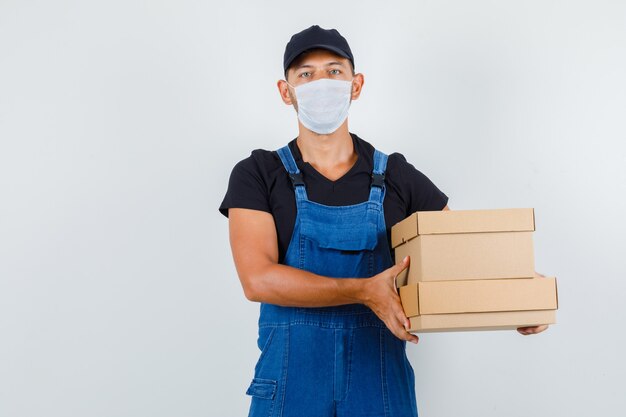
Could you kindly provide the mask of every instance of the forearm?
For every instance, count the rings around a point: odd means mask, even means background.
[[[359,278],[334,278],[318,275],[305,270],[282,264],[270,264],[255,273],[246,280],[250,287],[248,299],[254,301],[286,306],[315,307],[341,305],[355,303],[363,303],[367,300],[366,291],[366,280]]]

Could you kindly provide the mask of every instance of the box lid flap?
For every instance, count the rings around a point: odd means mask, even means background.
[[[418,211],[392,226],[391,237],[392,249],[419,235],[459,233],[528,231],[535,231],[535,217],[533,208],[512,208],[508,209],[466,210],[426,211]]]
[[[419,235],[434,234],[457,233],[498,232],[523,231],[535,231],[534,208],[510,208],[508,209],[465,210],[433,211],[425,211],[417,212],[416,227]]]

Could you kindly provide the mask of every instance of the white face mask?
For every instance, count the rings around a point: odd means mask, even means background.
[[[320,79],[302,84],[296,87],[289,85],[295,89],[298,111],[298,117],[302,124],[309,129],[319,134],[330,134],[339,128],[347,117],[349,108],[351,103],[352,80],[341,80],[325,78]]]

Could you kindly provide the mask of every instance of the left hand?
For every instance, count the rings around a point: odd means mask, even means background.
[[[527,327],[523,327],[517,328],[517,330],[520,334],[525,335],[536,334],[544,331],[549,327],[546,323],[546,325],[533,326]]]
[[[549,326],[546,324],[547,325],[542,325],[516,328],[518,329],[517,330],[520,334],[525,335],[535,334],[540,333],[546,330]],[[539,273],[535,271],[535,277],[543,277],[545,278],[546,276]]]

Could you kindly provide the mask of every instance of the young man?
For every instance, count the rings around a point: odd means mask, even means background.
[[[406,355],[406,341],[417,343],[419,337],[406,331],[408,323],[395,288],[395,277],[409,265],[409,258],[394,266],[390,240],[391,226],[418,210],[447,210],[448,197],[399,153],[384,154],[348,129],[347,114],[352,100],[358,99],[364,83],[363,74],[354,72],[354,58],[346,40],[334,29],[327,30],[315,25],[292,36],[284,53],[285,80],[279,80],[277,86],[283,102],[294,107],[298,117],[298,136],[276,152],[257,149],[233,167],[227,192],[219,210],[229,218],[230,241],[237,272],[247,299],[260,303],[258,347],[261,351],[247,394],[253,396],[249,416],[417,416],[413,369]],[[541,332],[546,326],[520,329],[523,334]]]

